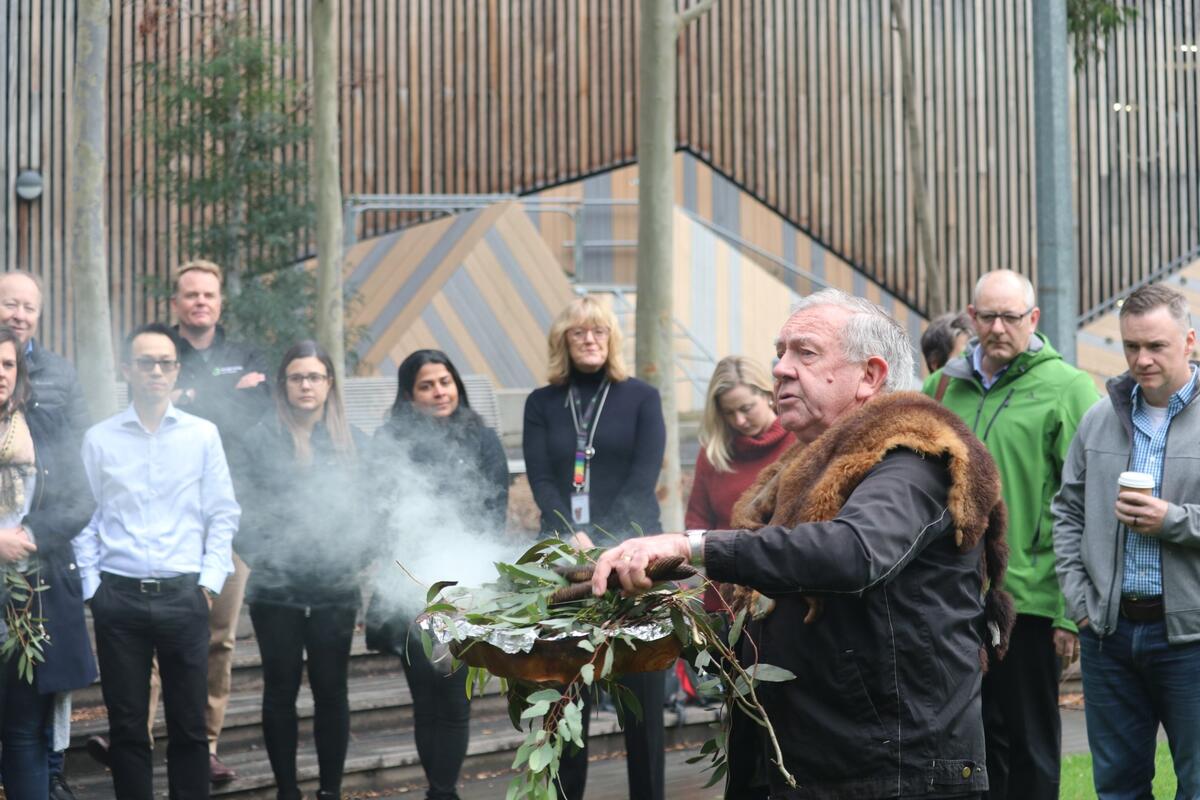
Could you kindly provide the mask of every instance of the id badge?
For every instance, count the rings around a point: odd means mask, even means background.
[[[572,521],[578,525],[585,525],[590,523],[590,513],[588,495],[587,493],[576,493],[571,496],[571,511]]]

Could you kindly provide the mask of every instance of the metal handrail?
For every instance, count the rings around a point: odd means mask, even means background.
[[[1126,297],[1141,288],[1181,270],[1200,258],[1200,245],[1189,252],[1175,259],[1146,278],[1129,287],[1125,292],[1110,299],[1086,312],[1077,319],[1077,327],[1083,327],[1121,305]]]

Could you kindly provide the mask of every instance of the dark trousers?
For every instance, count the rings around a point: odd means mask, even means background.
[[[103,695],[109,719],[111,768],[116,798],[123,800],[153,800],[151,749],[148,727],[151,662],[157,654],[168,735],[167,752],[169,795],[172,800],[190,800],[209,797],[209,760],[205,719],[209,629],[207,601],[201,589],[193,583],[174,586],[159,593],[146,592],[104,579],[91,601]]]
[[[619,681],[632,690],[642,707],[643,717],[640,722],[628,709],[624,715],[624,735],[627,754],[628,797],[632,800],[664,800],[665,766],[663,708],[665,697],[665,677],[664,672],[630,674]],[[559,775],[561,787],[560,795],[567,800],[582,800],[585,791],[588,765],[586,747],[591,715],[592,693],[586,692],[583,719],[585,748],[572,752],[572,746],[567,745],[561,757]]]
[[[1051,619],[1018,614],[1007,655],[1002,661],[993,660],[982,683],[982,704],[989,784],[988,799],[998,800],[1057,800],[1059,793],[1061,749],[1061,722],[1058,706],[1059,661],[1054,649]]]
[[[463,666],[449,676],[443,673],[425,655],[416,626],[411,626],[407,638],[407,649],[400,654],[413,701],[414,733],[418,752],[428,783],[427,800],[457,800],[457,784],[469,744],[470,722],[470,702],[465,693],[467,670]]]
[[[348,666],[357,610],[352,607],[301,608],[265,603],[250,602],[250,614],[261,654],[264,684],[262,706],[262,726],[267,753],[275,778],[279,798],[300,798],[296,762],[298,742],[298,723],[296,704],[307,652],[307,671],[314,702],[314,735],[322,790],[339,796],[349,738]]]
[[[48,797],[49,777],[47,770],[45,728],[54,696],[38,694],[37,688],[18,675],[17,666],[18,655],[14,652],[12,656],[0,669],[0,766],[6,797],[34,800]]]

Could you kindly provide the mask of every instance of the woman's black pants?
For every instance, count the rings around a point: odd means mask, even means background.
[[[632,712],[625,711],[624,737],[627,751],[628,796],[633,800],[664,800],[665,739],[663,709],[665,697],[665,676],[662,671],[627,675],[619,681],[633,691],[643,710],[643,718],[639,722]],[[561,758],[559,774],[560,796],[568,800],[582,800],[586,785],[588,761],[586,748],[592,705],[592,692],[585,692],[584,735],[585,748],[576,750],[568,744]]]
[[[302,608],[251,602],[250,613],[261,654],[264,684],[262,708],[262,724],[266,748],[281,800],[300,797],[296,766],[298,727],[296,704],[306,652],[308,677],[314,701],[314,736],[318,759],[321,790],[337,795],[340,791],[349,737],[348,664],[357,611],[355,607]]]
[[[456,787],[469,744],[470,702],[465,693],[467,670],[464,665],[450,675],[445,674],[425,656],[416,625],[408,627],[406,650],[400,654],[413,701],[414,733],[419,757],[429,785],[427,800],[458,800]]]

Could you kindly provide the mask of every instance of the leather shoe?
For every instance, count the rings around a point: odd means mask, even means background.
[[[62,775],[58,774],[51,777],[49,787],[49,795],[50,800],[76,800],[74,794]]]
[[[236,778],[236,771],[229,767],[223,764],[216,754],[210,754],[210,781],[216,784],[225,783],[231,781]]]
[[[106,767],[110,767],[109,741],[104,737],[100,736],[92,736],[86,742],[86,749],[91,758]]]

